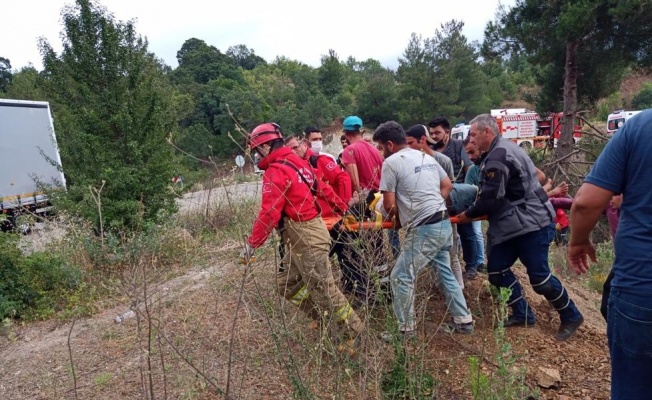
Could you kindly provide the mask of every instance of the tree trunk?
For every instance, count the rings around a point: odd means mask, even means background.
[[[566,49],[566,57],[564,87],[564,103],[562,129],[560,138],[558,141],[555,155],[557,159],[563,158],[571,152],[574,141],[573,136],[575,121],[575,117],[577,109],[577,85],[578,69],[576,61],[576,57],[578,45],[578,41],[568,41]]]

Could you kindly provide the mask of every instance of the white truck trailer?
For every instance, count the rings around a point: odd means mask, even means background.
[[[49,102],[0,99],[0,223],[3,230],[14,229],[21,215],[36,216],[47,213],[51,207],[48,197],[42,190],[41,184],[65,188],[65,179],[61,167],[61,161],[56,141],[50,109]]]

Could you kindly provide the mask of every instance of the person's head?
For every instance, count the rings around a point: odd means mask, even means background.
[[[318,128],[314,127],[307,127],[304,131],[304,137],[308,145],[312,150],[313,152],[318,153],[322,151],[323,145],[322,141],[323,137],[322,138],[322,133]]]
[[[295,154],[301,158],[305,158],[306,152],[308,147],[307,142],[300,137],[296,136],[288,136],[284,141],[286,146],[292,150]]]
[[[376,129],[373,136],[373,140],[377,143],[378,147],[386,158],[398,151],[402,149],[406,146],[406,135],[401,125],[394,121],[389,121],[379,125]]]
[[[406,144],[410,147],[416,150],[425,150],[429,148],[429,144],[436,144],[436,142],[430,137],[428,127],[420,124],[417,124],[412,126],[405,132],[406,136]]]
[[[436,142],[436,148],[442,148],[447,144],[450,137],[450,124],[446,118],[441,117],[435,118],[428,122],[429,133],[431,138]]]
[[[340,138],[340,141],[343,149],[345,149],[349,144],[349,142],[346,136],[346,134],[342,134]]]
[[[362,134],[361,130],[362,126],[362,121],[359,117],[355,116],[347,116],[343,121],[343,130],[350,143],[350,138],[358,136]]]
[[[487,152],[493,141],[499,134],[498,127],[495,118],[488,114],[480,114],[471,121],[471,126],[469,131],[470,143],[473,143],[477,148],[477,150],[481,153]]]
[[[249,146],[251,150],[259,154],[263,158],[276,149],[280,148],[284,145],[281,127],[275,123],[271,122],[261,124],[254,128],[247,138],[247,146]]]
[[[470,160],[474,163],[480,159],[482,153],[479,151],[476,144],[471,142],[471,138],[470,135],[466,135],[468,136],[464,139],[464,148]]]

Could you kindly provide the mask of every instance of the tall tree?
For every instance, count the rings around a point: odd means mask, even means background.
[[[403,54],[403,57],[399,59],[399,65],[397,71],[397,79],[400,86],[399,90],[400,108],[399,114],[401,122],[405,124],[423,123],[433,116],[432,106],[435,106],[437,100],[434,95],[436,88],[436,77],[429,56],[426,52],[422,36],[413,33]]]
[[[344,67],[340,61],[336,53],[333,49],[329,49],[328,54],[321,57],[321,65],[318,70],[318,79],[323,93],[329,98],[337,96],[341,91],[343,83],[344,73]]]
[[[474,42],[470,43],[462,32],[464,27],[464,21],[452,20],[441,25],[441,29],[436,31],[433,41],[434,56],[437,68],[450,79],[459,82],[459,87],[448,93],[444,93],[445,99],[456,106],[449,109],[443,108],[442,113],[458,120],[467,120],[492,107],[485,92],[486,77],[479,63],[479,45]]]
[[[74,5],[66,6],[63,10],[62,52],[58,55],[44,38],[40,44],[49,97],[53,105],[54,121],[64,170],[69,182],[67,204],[76,212],[98,224],[103,222],[104,228],[120,230],[137,228],[142,221],[154,221],[175,209],[174,195],[166,186],[177,170],[172,151],[165,138],[176,128],[175,95],[157,60],[147,49],[147,42],[136,33],[133,22],[116,21],[110,13],[96,2],[88,0],[77,0]],[[99,217],[98,206],[90,190],[101,187],[102,221]]]
[[[10,60],[6,58],[0,57],[0,92],[6,92],[11,84],[12,78],[11,65]]]
[[[615,90],[627,66],[633,63],[650,64],[652,57],[652,3],[648,1],[626,0],[586,0],[570,2],[558,0],[543,2],[535,0],[518,0],[512,9],[500,8],[495,22],[489,23],[485,31],[485,49],[496,54],[524,54],[531,63],[538,65],[537,80],[541,88],[538,103],[540,110],[556,110],[563,100],[564,121],[561,138],[556,153],[557,157],[563,157],[571,152],[574,120],[578,104],[589,105]]]
[[[47,100],[47,95],[45,91],[45,78],[33,66],[23,68],[19,71],[13,74],[10,86],[8,87],[4,96],[12,99],[42,101]]]
[[[462,21],[451,20],[436,30],[434,37],[424,39],[420,36],[413,34],[403,55],[399,60],[397,77],[400,84],[401,118],[404,123],[424,122],[437,115],[445,116],[454,121],[466,119],[489,108],[489,99],[485,95],[484,83],[486,78],[478,62],[479,55],[477,45],[468,42],[462,31],[464,25]]]
[[[386,121],[398,119],[398,88],[394,74],[391,70],[382,67],[379,61],[370,59],[363,62],[355,63],[354,67],[363,78],[361,83],[357,87],[355,93],[358,113],[364,116],[365,124],[376,126]]]
[[[249,49],[246,45],[241,44],[236,46],[232,46],[228,48],[226,54],[236,65],[241,67],[246,70],[252,70],[257,66],[262,64],[266,64],[266,62],[263,58],[256,55],[253,49]]]
[[[222,77],[238,81],[242,80],[241,74],[238,72],[235,60],[224,54],[218,49],[197,38],[192,38],[185,41],[181,48],[177,53],[177,60],[179,65],[171,74],[174,81],[180,83],[188,83],[193,82],[203,84],[209,83],[208,81]]]

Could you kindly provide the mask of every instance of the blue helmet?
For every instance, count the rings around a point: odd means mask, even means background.
[[[343,121],[343,130],[346,131],[355,131],[360,130],[361,127],[362,129],[362,120],[357,116],[347,116]]]

